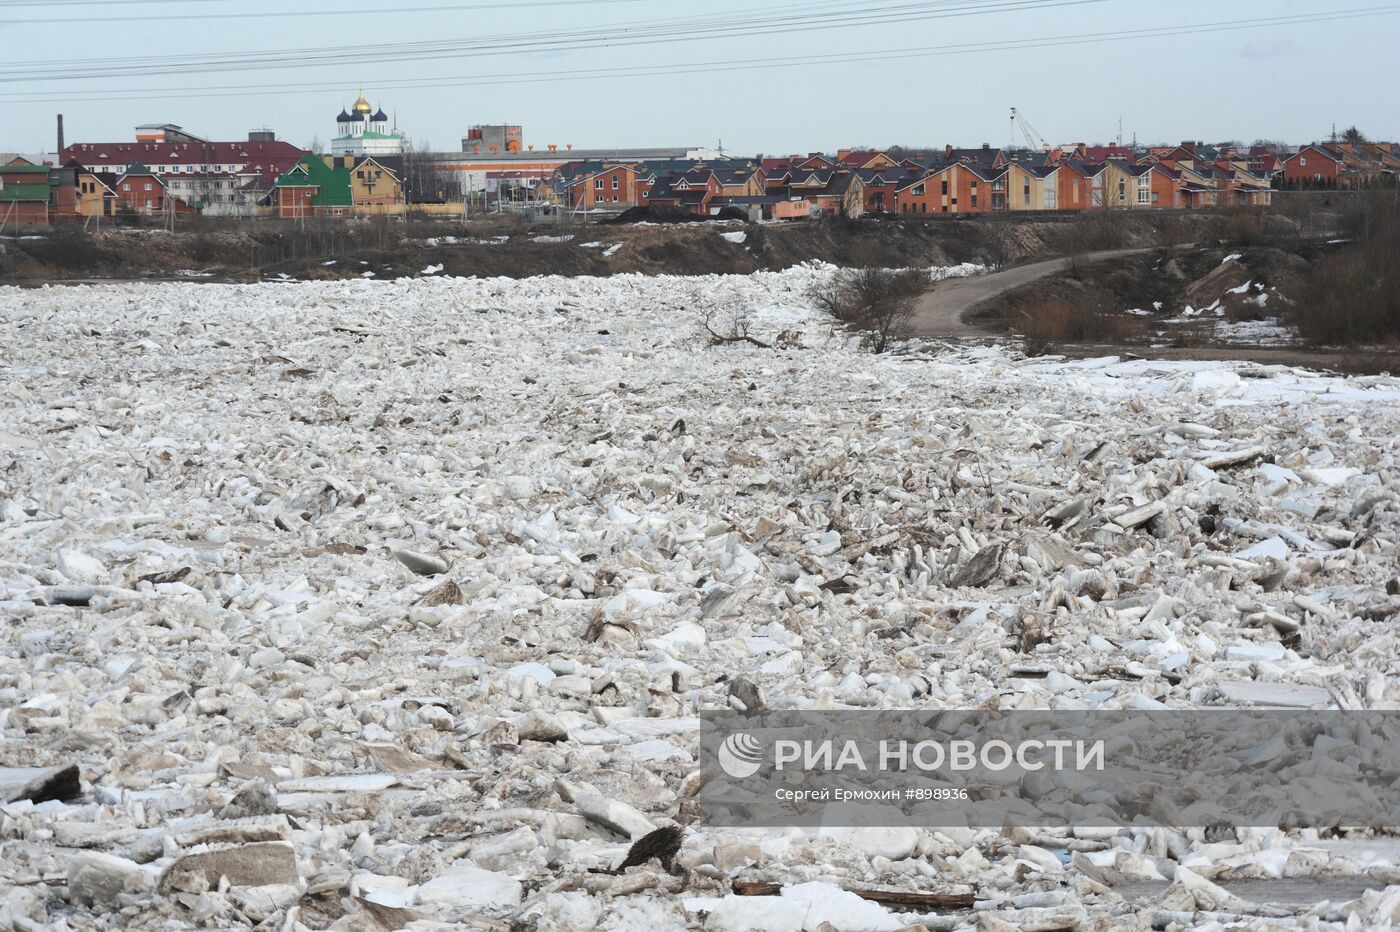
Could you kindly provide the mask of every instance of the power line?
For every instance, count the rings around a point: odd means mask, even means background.
[[[781,57],[756,62],[751,59],[719,60],[658,65],[534,72],[498,73],[491,76],[452,76],[427,79],[403,79],[375,83],[380,88],[460,87],[584,80],[625,79],[687,73],[754,71],[811,66],[938,57],[1035,48],[1089,45],[1133,39],[1151,39],[1310,24],[1400,14],[1400,4],[1393,5],[1258,19],[1220,21],[1193,25],[1154,27],[973,43]],[[151,99],[160,100],[213,96],[240,97],[271,91],[286,94],[319,94],[328,89],[339,89],[341,85],[310,87],[303,84],[253,85],[224,85],[230,91],[218,94],[220,87],[190,88],[191,93],[162,93],[145,97],[134,96],[129,92],[115,96],[10,98],[13,103],[41,103],[59,99],[73,102]]]
[[[398,6],[339,9],[333,15],[340,17],[367,14],[441,12],[550,7],[583,7],[643,2],[643,0],[503,0],[503,2],[488,2],[427,6]],[[180,13],[137,15],[122,15],[123,22],[191,20],[234,20],[326,16],[328,11],[318,10],[275,11],[218,13]],[[71,22],[71,17],[38,17],[32,18],[0,20],[0,25],[42,24]],[[73,0],[74,4],[137,2],[150,2],[150,0]],[[199,2],[226,2],[226,0],[199,0]],[[174,2],[174,0],[156,0],[156,2]],[[0,8],[6,5],[0,0]]]
[[[147,5],[156,5],[178,3],[227,3],[231,0],[0,0],[0,8],[39,6],[43,7],[66,6],[121,6],[142,4]]]
[[[364,46],[318,47],[200,55],[144,56],[93,65],[90,59],[12,62],[0,70],[0,81],[5,83],[155,75],[193,74],[257,68],[261,70],[312,67],[325,63],[346,64],[410,58],[417,61],[469,56],[486,57],[534,51],[571,51],[603,47],[623,47],[722,38],[739,38],[887,24],[1107,2],[1103,0],[935,0],[923,3],[848,4],[795,20],[790,12],[757,18],[749,11],[726,18],[700,17],[682,24],[616,24],[588,29],[571,28],[553,32],[520,33]]]

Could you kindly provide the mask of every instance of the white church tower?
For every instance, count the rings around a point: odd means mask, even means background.
[[[331,155],[374,156],[401,156],[404,149],[404,137],[397,128],[391,128],[389,118],[382,109],[372,113],[372,107],[361,92],[351,111],[343,110],[336,119],[337,129],[331,144]]]

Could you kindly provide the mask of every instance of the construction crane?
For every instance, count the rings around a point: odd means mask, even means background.
[[[1045,139],[1018,111],[1017,107],[1011,107],[1010,111],[1013,133],[1018,130],[1027,143],[1028,148],[1035,149],[1040,149],[1046,152],[1051,151],[1052,147]]]

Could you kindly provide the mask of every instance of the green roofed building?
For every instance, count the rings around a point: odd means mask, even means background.
[[[279,218],[294,218],[314,216],[343,216],[352,213],[351,167],[348,159],[306,155],[275,181],[273,202]]]
[[[10,226],[49,223],[51,218],[51,200],[50,167],[42,165],[34,165],[23,159],[17,159],[0,166],[0,229]]]
[[[289,219],[318,216],[401,214],[405,205],[401,158],[358,156],[320,156],[308,155],[299,160],[292,168],[277,178],[273,189],[272,203],[278,218]]]

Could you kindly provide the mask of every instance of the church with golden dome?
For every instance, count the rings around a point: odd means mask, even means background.
[[[336,119],[337,125],[336,134],[331,143],[331,155],[372,156],[397,156],[402,154],[404,149],[404,136],[395,126],[391,128],[390,119],[381,108],[374,109],[361,91],[353,107],[348,111],[343,109]]]

